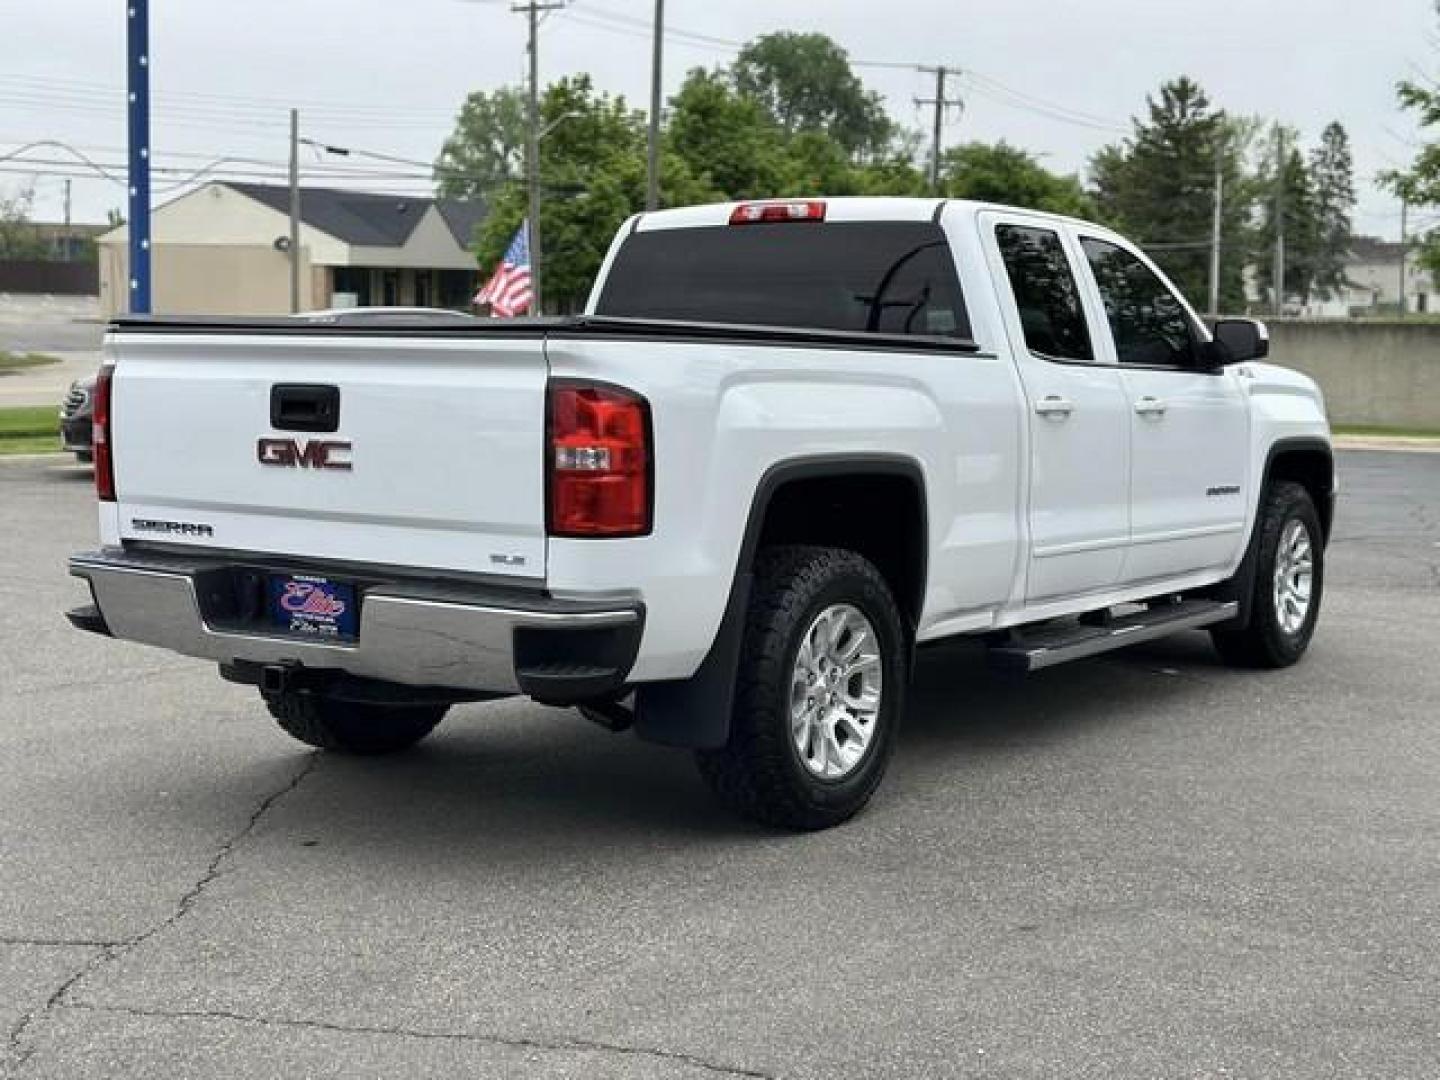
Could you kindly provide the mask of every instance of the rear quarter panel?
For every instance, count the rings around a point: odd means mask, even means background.
[[[1013,450],[996,449],[1013,438],[1014,409],[1008,363],[956,354],[919,354],[783,347],[550,340],[547,347],[552,378],[599,378],[643,393],[651,403],[655,443],[655,525],[651,536],[624,540],[550,540],[547,562],[549,586],[556,594],[641,591],[648,615],[635,681],[687,677],[700,664],[714,639],[735,573],[752,503],[761,479],[773,465],[797,459],[853,454],[897,456],[917,463],[926,484],[931,572],[923,619],[933,621],[961,604],[977,604],[1008,591],[1014,570],[1015,528]],[[978,404],[971,429],[972,453],[956,440],[946,417],[968,385]],[[970,595],[958,599],[952,587],[959,563],[968,560]],[[956,530],[960,504],[975,514],[980,528]]]

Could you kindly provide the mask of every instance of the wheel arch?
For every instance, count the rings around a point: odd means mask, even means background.
[[[1333,449],[1329,441],[1321,437],[1301,436],[1276,440],[1267,448],[1265,462],[1258,485],[1245,553],[1236,572],[1230,579],[1201,592],[1216,599],[1237,601],[1239,605],[1236,617],[1224,625],[1229,629],[1240,629],[1249,626],[1260,539],[1259,520],[1268,486],[1276,480],[1291,480],[1305,487],[1315,505],[1322,527],[1322,547],[1328,543],[1335,509],[1335,471]]]
[[[1259,492],[1262,499],[1264,490],[1275,480],[1289,480],[1301,484],[1310,495],[1321,521],[1324,542],[1328,543],[1332,527],[1335,509],[1335,469],[1333,448],[1327,440],[1317,437],[1296,437],[1277,440],[1268,449]]]
[[[846,535],[830,536],[827,546],[848,547],[868,557],[879,555],[876,565],[891,587],[912,634],[921,614],[928,573],[929,529],[925,476],[919,461],[907,455],[869,452],[792,457],[771,465],[757,482],[739,545],[725,609],[711,648],[690,679],[644,684],[637,690],[636,731],[645,740],[686,747],[717,748],[728,740],[735,677],[756,557],[762,545],[770,541],[825,543],[824,518],[800,532],[793,527],[798,516],[785,493],[806,505],[845,489],[879,492],[883,508],[894,510],[897,498],[907,506],[906,528],[872,529],[868,552],[845,542]]]
[[[812,457],[783,461],[768,469],[757,486],[737,560],[736,575],[751,569],[760,547],[768,543],[810,543],[847,548],[867,557],[881,570],[913,630],[920,620],[928,573],[928,507],[923,469],[915,459],[903,455],[869,454]],[[823,514],[811,516],[823,503],[860,492],[876,498],[875,515],[884,519],[887,529],[876,529],[870,520],[841,524]]]

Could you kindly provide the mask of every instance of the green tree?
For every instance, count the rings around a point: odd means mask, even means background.
[[[1076,177],[1058,175],[1045,170],[1031,153],[1001,141],[995,144],[971,143],[947,150],[941,158],[942,191],[949,197],[986,201],[1082,217],[1093,217],[1094,207]]]
[[[33,187],[20,188],[13,196],[0,193],[0,258],[15,259],[42,259],[48,257],[50,253],[45,243],[38,238],[32,220],[34,193]]]
[[[825,34],[782,31],[758,37],[741,51],[731,70],[734,86],[744,95],[758,102],[788,136],[803,131],[828,133],[848,156],[870,159],[885,155],[895,129],[878,95],[867,90],[850,65],[847,53]]]
[[[1341,290],[1345,283],[1345,265],[1353,233],[1353,213],[1356,202],[1351,146],[1346,129],[1338,122],[1331,122],[1322,133],[1320,145],[1311,152],[1309,163],[1313,183],[1318,235],[1313,278],[1314,286],[1321,296],[1328,299]]]
[[[913,153],[907,152],[885,159],[869,163],[857,170],[857,194],[873,196],[897,196],[924,197],[932,194],[927,174],[917,164]]]
[[[692,173],[709,184],[716,198],[758,198],[777,194],[783,186],[786,135],[757,101],[739,93],[725,74],[694,68],[670,102],[669,119],[665,136],[665,147],[684,161]]]
[[[1158,98],[1147,97],[1147,117],[1133,121],[1134,132],[1121,143],[1103,148],[1090,160],[1091,193],[1100,217],[1143,245],[1191,301],[1200,302],[1208,295],[1209,263],[1217,160],[1224,183],[1220,296],[1222,308],[1235,311],[1244,303],[1243,271],[1250,240],[1251,191],[1243,165],[1245,125],[1234,123],[1213,106],[1197,82],[1183,76],[1161,86]]]
[[[444,144],[435,164],[436,190],[441,196],[485,200],[507,183],[523,176],[527,126],[527,108],[523,89],[503,87],[490,93],[474,92],[467,97],[456,119],[454,131]]]
[[[1380,175],[1381,183],[1413,207],[1426,207],[1440,204],[1440,141],[1435,141],[1433,131],[1440,123],[1440,88],[1405,79],[1397,84],[1397,95],[1402,110],[1412,113],[1425,141],[1407,169],[1388,170]],[[1432,274],[1440,274],[1440,230],[1431,230],[1420,238],[1419,263]],[[1435,7],[1440,13],[1440,1]]]
[[[626,218],[643,206],[646,170],[644,117],[619,97],[596,92],[588,75],[564,79],[548,87],[541,102],[541,123],[548,132],[541,144],[540,175],[543,198],[540,224],[542,244],[542,284],[547,311],[566,312],[582,307],[614,233]],[[495,268],[527,213],[528,199],[525,183],[516,180],[501,187],[491,200],[491,209],[477,236],[477,255],[483,273]],[[673,202],[700,202],[712,197],[711,188],[694,178],[684,161],[671,152],[662,157],[662,191]]]

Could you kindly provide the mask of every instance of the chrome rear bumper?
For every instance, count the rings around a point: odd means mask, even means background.
[[[343,672],[356,677],[405,685],[487,693],[525,693],[558,701],[598,696],[597,690],[623,684],[639,643],[644,611],[638,603],[559,601],[538,592],[398,579],[361,587],[359,640],[351,642],[319,641],[273,631],[259,623],[240,624],[222,611],[228,606],[222,594],[240,562],[212,558],[193,558],[111,549],[71,557],[70,573],[89,582],[100,619],[76,612],[71,621],[85,629],[229,665],[239,664],[280,665]],[[271,569],[247,559],[242,563],[250,571]]]

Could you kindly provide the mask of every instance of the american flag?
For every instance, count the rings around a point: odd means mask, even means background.
[[[494,274],[475,296],[475,305],[489,304],[492,317],[512,318],[527,312],[533,300],[528,232],[528,223],[523,221]]]

